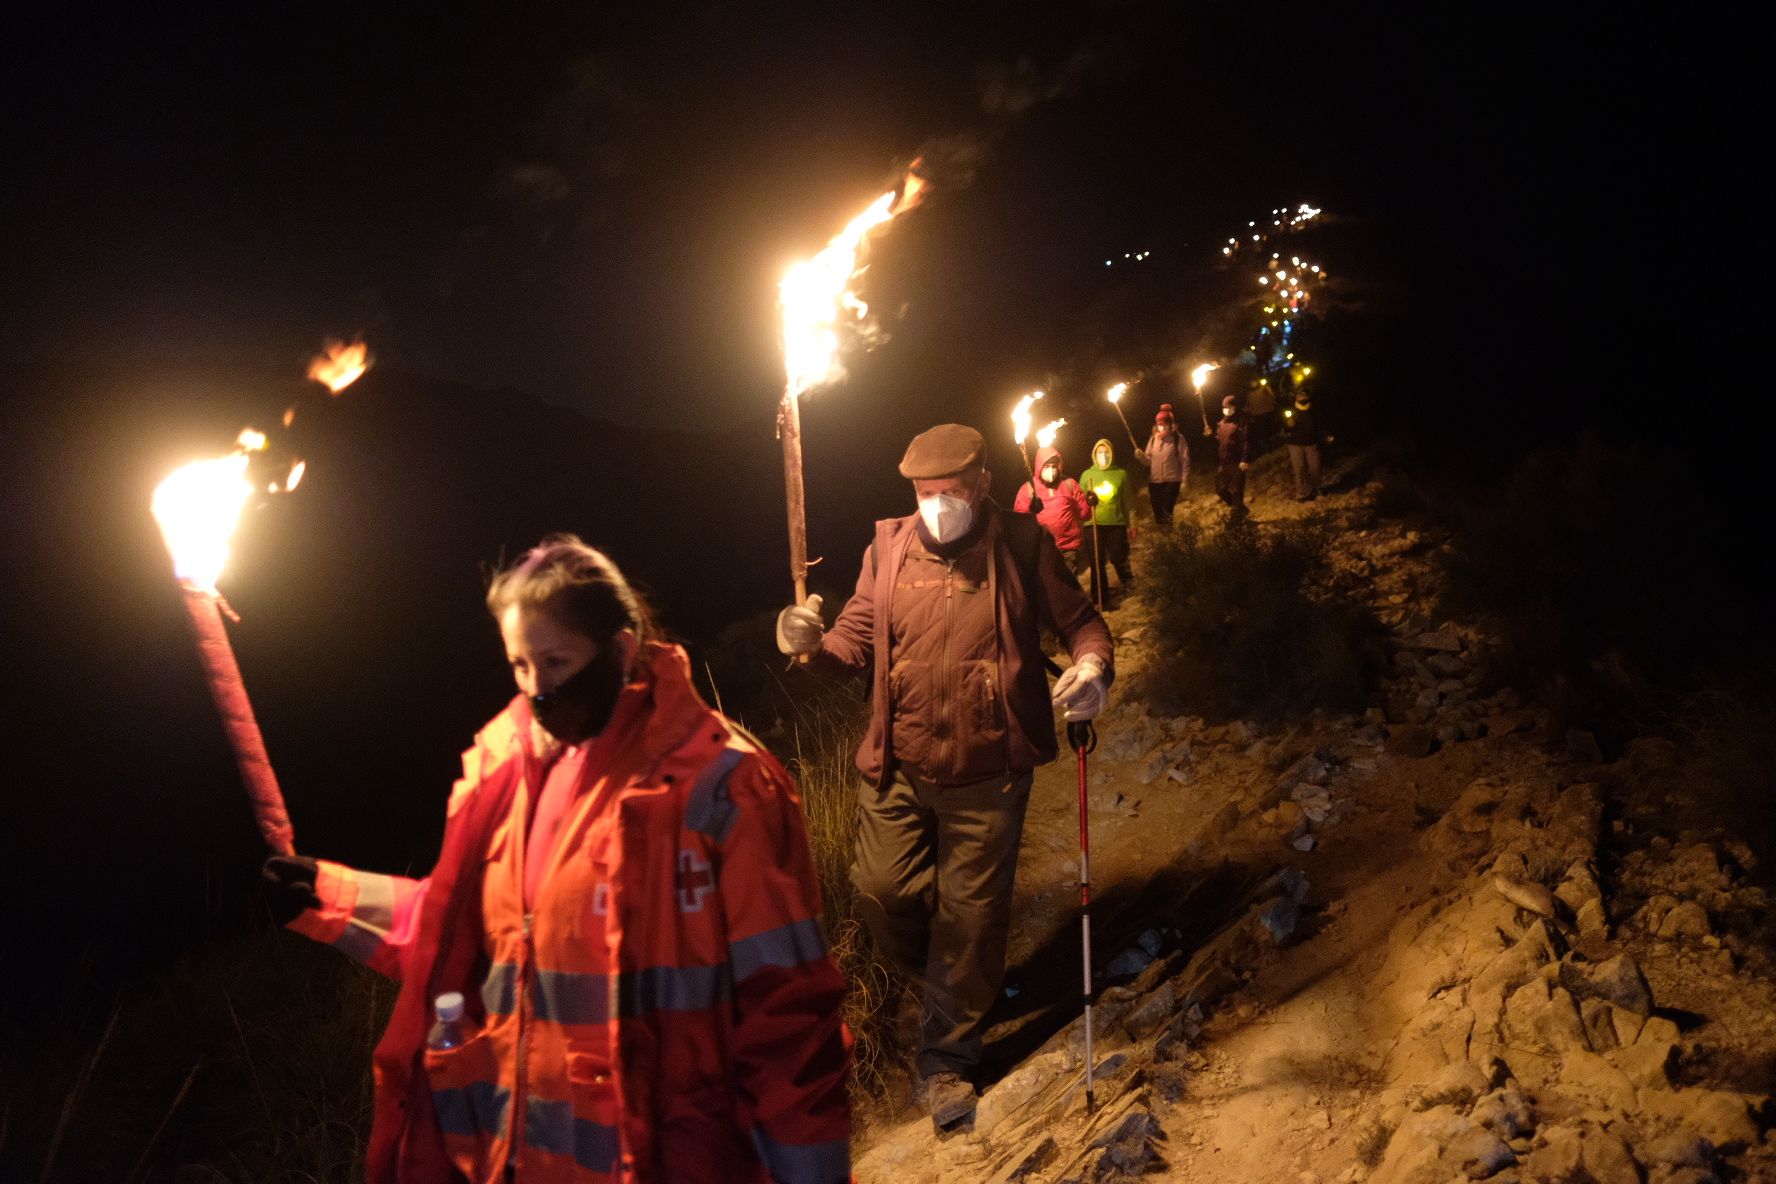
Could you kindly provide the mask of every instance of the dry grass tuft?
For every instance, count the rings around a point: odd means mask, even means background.
[[[827,941],[849,985],[844,1017],[854,1039],[853,1100],[861,1114],[882,1108],[912,1077],[911,1049],[902,1047],[895,1030],[902,984],[875,952],[857,908],[857,895],[849,877],[856,818],[857,771],[852,761],[867,721],[867,704],[854,688],[828,688],[797,703],[790,713],[788,732],[790,752],[785,761],[801,789],[813,862],[823,890]]]

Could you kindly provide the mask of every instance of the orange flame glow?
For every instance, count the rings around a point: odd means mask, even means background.
[[[843,327],[861,322],[869,310],[852,287],[861,270],[856,259],[867,238],[883,224],[918,205],[925,184],[909,171],[898,195],[892,190],[881,195],[811,259],[796,262],[785,273],[779,285],[779,303],[788,396],[794,398],[812,388],[844,377],[838,358]]]
[[[175,576],[188,587],[215,594],[217,582],[229,556],[229,545],[242,508],[254,490],[246,477],[248,458],[243,450],[221,457],[193,462],[174,471],[155,488],[151,508],[173,561]]]
[[[1192,382],[1196,390],[1200,393],[1206,383],[1208,374],[1218,369],[1218,364],[1210,362],[1201,364],[1194,368],[1191,373]]]
[[[1011,414],[1014,431],[1014,442],[1023,445],[1030,433],[1032,420],[1031,409],[1034,403],[1044,397],[1045,391],[1038,390],[1021,398]]]
[[[364,374],[374,362],[364,342],[360,340],[348,345],[339,341],[329,342],[325,352],[314,357],[308,369],[308,378],[326,386],[333,395],[339,394]]]
[[[1036,436],[1037,442],[1040,448],[1047,448],[1053,445],[1057,432],[1067,422],[1065,417],[1052,421],[1037,431]]]
[[[1113,404],[1118,404],[1129,388],[1129,382],[1120,382],[1110,387],[1107,393],[1108,401]]]

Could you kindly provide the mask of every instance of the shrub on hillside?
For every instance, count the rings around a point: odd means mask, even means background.
[[[1733,572],[1747,550],[1743,540],[1718,529],[1719,508],[1706,503],[1703,480],[1670,461],[1657,463],[1640,451],[1585,439],[1570,449],[1546,449],[1528,456],[1503,483],[1458,494],[1448,502],[1453,546],[1448,561],[1444,611],[1486,623],[1496,636],[1497,675],[1544,700],[1554,711],[1556,728],[1579,724],[1615,741],[1633,733],[1636,724],[1673,709],[1676,697],[1708,664],[1746,652],[1769,633],[1743,595],[1748,585]]]
[[[1360,711],[1366,699],[1365,644],[1377,625],[1355,597],[1342,593],[1325,558],[1332,528],[1321,518],[1264,528],[1211,532],[1186,523],[1155,540],[1146,569],[1155,611],[1155,652],[1149,675],[1148,695],[1212,719],[1242,717],[1272,722],[1312,711]]]
[[[1721,833],[1748,843],[1755,857],[1749,870],[1764,885],[1776,886],[1776,701],[1769,670],[1764,668],[1737,685],[1719,684],[1686,696],[1675,716],[1676,730],[1684,742],[1685,792],[1691,799],[1692,811],[1675,811],[1678,826],[1705,830],[1718,827]],[[1766,914],[1761,922],[1765,940],[1776,938],[1776,917]]]

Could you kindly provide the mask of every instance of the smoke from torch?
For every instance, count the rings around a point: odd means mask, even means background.
[[[242,510],[257,490],[248,475],[250,454],[266,451],[267,435],[249,427],[240,433],[236,450],[224,456],[189,463],[170,474],[155,489],[150,507],[171,557],[206,678],[254,812],[255,821],[268,848],[285,855],[294,853],[293,832],[285,804],[222,620],[223,612],[234,618],[216,587],[230,555],[230,545]],[[326,358],[317,358],[308,375],[337,395],[369,367],[368,351],[358,342],[355,356],[344,369],[321,367]],[[302,476],[305,462],[297,460],[280,486],[284,492],[295,489]],[[285,414],[286,426],[293,420],[293,409]],[[267,492],[279,492],[280,484],[273,482]]]
[[[786,384],[778,415],[778,428],[784,453],[791,573],[798,605],[807,601],[806,574],[808,569],[799,398],[810,389],[842,379],[844,372],[838,356],[846,330],[861,326],[869,310],[855,294],[854,284],[864,269],[858,265],[858,254],[872,233],[898,215],[917,207],[925,184],[910,168],[899,189],[887,191],[856,217],[815,256],[791,265],[778,285]]]

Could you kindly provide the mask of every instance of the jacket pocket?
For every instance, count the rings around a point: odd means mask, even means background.
[[[510,1091],[501,1086],[497,1053],[485,1033],[478,1033],[454,1049],[424,1049],[423,1064],[437,1122],[452,1162],[471,1179],[479,1179],[494,1141],[504,1141],[510,1130]]]
[[[571,1049],[566,1054],[566,1067],[572,1105],[573,1159],[588,1171],[608,1174],[613,1172],[620,1156],[619,1116],[620,1109],[613,1067],[607,1055]]]
[[[959,774],[990,773],[1005,768],[1004,739],[1007,731],[1004,697],[999,682],[996,661],[976,660],[962,663],[955,714],[958,730],[958,752],[964,767],[958,770]]]

